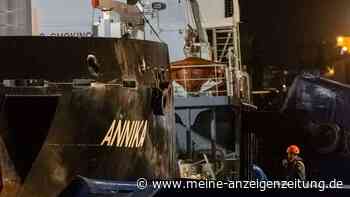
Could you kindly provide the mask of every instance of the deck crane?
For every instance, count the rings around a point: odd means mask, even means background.
[[[191,10],[195,24],[196,28],[196,32],[194,33],[192,28],[189,25],[188,27],[186,39],[186,44],[184,49],[186,56],[191,56],[189,57],[198,56],[202,58],[210,60],[210,54],[211,54],[210,50],[210,46],[207,35],[202,25],[202,23],[199,5],[197,1],[198,0],[189,0],[191,6]],[[195,41],[197,36],[198,36],[199,46],[198,45]]]

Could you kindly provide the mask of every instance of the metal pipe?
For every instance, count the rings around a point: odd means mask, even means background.
[[[211,126],[210,132],[211,136],[212,156],[212,157],[215,162],[216,158],[216,109],[215,107],[210,111],[212,111],[212,115],[211,122],[210,126]]]

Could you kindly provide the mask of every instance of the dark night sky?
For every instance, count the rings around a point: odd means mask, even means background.
[[[291,66],[298,65],[301,57],[311,57],[315,52],[315,45],[324,41],[334,41],[338,35],[350,35],[350,0],[241,0],[242,29],[244,29],[244,33],[248,33],[254,35],[256,39],[261,52],[262,64],[267,65],[289,65]]]

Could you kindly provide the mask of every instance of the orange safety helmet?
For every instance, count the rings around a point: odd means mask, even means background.
[[[287,153],[299,154],[300,152],[300,150],[298,146],[294,145],[290,145],[287,149]]]

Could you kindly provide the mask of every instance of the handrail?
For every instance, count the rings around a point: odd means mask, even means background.
[[[209,64],[207,65],[188,65],[176,66],[172,66],[172,69],[187,68],[209,68],[213,67],[211,68],[220,67],[227,67],[227,65],[223,64]]]

